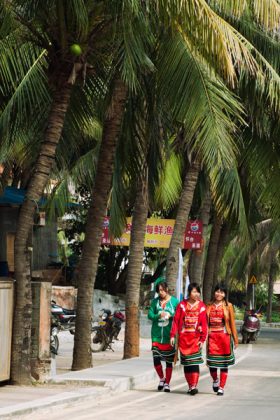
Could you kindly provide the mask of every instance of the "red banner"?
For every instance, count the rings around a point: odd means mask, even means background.
[[[201,220],[198,220],[194,221],[188,221],[187,224],[186,230],[184,236],[184,244],[183,248],[186,249],[201,249],[202,247],[202,237],[203,227],[202,222]]]

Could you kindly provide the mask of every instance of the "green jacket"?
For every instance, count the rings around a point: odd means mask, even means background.
[[[170,339],[170,332],[172,324],[173,317],[175,313],[177,306],[179,302],[175,297],[171,296],[171,299],[167,303],[164,309],[161,308],[159,300],[159,297],[152,300],[150,310],[149,308],[148,317],[152,322],[152,327],[151,332],[152,342],[158,342],[162,344],[169,343]],[[168,321],[160,319],[160,314],[162,311],[170,313],[171,316]]]

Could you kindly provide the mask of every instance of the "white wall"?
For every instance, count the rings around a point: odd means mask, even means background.
[[[122,299],[116,296],[110,295],[104,291],[96,289],[94,291],[94,301],[93,305],[94,315],[97,316],[99,311],[103,309],[110,309],[111,311],[120,310],[124,310],[125,308],[125,303],[124,299]]]

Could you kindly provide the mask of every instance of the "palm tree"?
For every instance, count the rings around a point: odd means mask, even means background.
[[[137,190],[133,213],[131,237],[131,243],[129,249],[129,259],[126,289],[126,321],[125,332],[124,355],[124,359],[139,356],[139,338],[140,334],[139,325],[139,309],[140,285],[142,274],[144,241],[146,230],[146,225],[148,209],[147,178],[144,170],[143,179],[140,180]]]
[[[117,38],[116,43],[115,57],[112,68],[113,78],[111,97],[103,125],[103,132],[99,155],[94,187],[92,191],[92,204],[89,210],[82,255],[79,267],[79,274],[77,308],[77,332],[75,336],[72,369],[77,370],[92,366],[91,345],[90,340],[93,303],[93,293],[101,240],[103,219],[106,214],[109,193],[111,186],[117,141],[121,133],[122,123],[125,111],[125,106],[130,90],[134,93],[139,86],[139,74],[144,70],[151,70],[153,66],[146,52],[151,40],[151,36],[145,13],[146,7],[142,2],[132,0],[128,2],[119,2],[115,18],[117,24],[115,29]]]
[[[96,92],[95,85],[96,76],[93,72],[93,67],[108,69],[108,56],[100,42],[104,42],[108,31],[106,9],[96,14],[95,5],[84,1],[73,3],[72,7],[66,8],[63,2],[52,0],[44,7],[31,0],[23,3],[19,1],[7,2],[6,6],[19,30],[13,33],[12,41],[17,42],[25,47],[28,56],[37,56],[32,69],[28,68],[27,77],[33,69],[33,80],[37,75],[37,82],[33,87],[31,77],[24,78],[15,88],[15,92],[1,116],[3,127],[11,131],[9,126],[10,116],[18,104],[26,104],[40,103],[39,115],[47,114],[48,118],[46,122],[39,152],[28,186],[25,201],[20,210],[15,241],[15,276],[17,281],[13,335],[12,367],[11,373],[13,382],[23,383],[30,381],[30,365],[29,361],[30,347],[31,317],[31,299],[29,257],[27,249],[29,234],[33,224],[33,219],[37,204],[45,189],[55,159],[57,146],[61,137],[67,111],[69,107],[73,86],[78,78],[87,83],[84,88],[91,92]],[[9,38],[6,41],[6,52],[12,56],[14,48]],[[12,63],[20,76],[22,67],[21,62],[14,59]],[[75,42],[79,41],[83,47],[75,46],[69,47]],[[15,39],[15,34],[19,34],[20,38]],[[28,87],[29,95],[24,95]],[[5,74],[10,75],[5,67]],[[102,86],[100,78],[98,83]],[[84,89],[82,83],[80,90]],[[4,62],[9,64],[9,59]],[[41,88],[36,90],[37,85]],[[89,73],[93,74],[90,78]]]
[[[195,161],[192,163],[190,163],[190,167],[185,178],[176,217],[176,220],[167,258],[167,277],[169,285],[170,291],[173,295],[175,292],[176,283],[178,272],[178,249],[181,249],[182,244],[182,240],[185,229],[186,224],[192,203],[193,199],[194,192],[196,185],[200,169],[200,165],[199,161]]]
[[[182,13],[181,17],[178,21],[182,35],[184,27],[184,18],[188,15],[187,29],[182,38],[177,40],[176,46],[177,54],[172,47],[171,40],[166,44],[164,53],[166,58],[164,69],[173,69],[170,64],[171,60],[177,59],[177,74],[173,79],[173,83],[164,85],[168,93],[167,96],[172,98],[171,91],[175,91],[177,95],[173,100],[172,107],[175,111],[176,118],[184,122],[188,132],[193,133],[199,140],[193,142],[192,150],[196,151],[195,146],[199,147],[200,157],[209,172],[210,178],[215,178],[217,184],[217,175],[213,175],[213,170],[218,162],[225,172],[225,161],[230,152],[232,162],[228,167],[234,168],[233,164],[235,160],[234,156],[237,151],[232,145],[232,140],[230,140],[230,132],[236,135],[236,129],[219,114],[219,120],[215,119],[215,113],[212,113],[214,101],[218,103],[214,97],[209,94],[202,104],[209,104],[208,113],[208,129],[212,124],[212,130],[209,130],[208,137],[203,137],[205,134],[205,129],[201,131],[201,135],[198,134],[200,121],[198,116],[202,116],[203,127],[205,127],[201,111],[202,111],[197,92],[207,92],[207,83],[203,83],[203,79],[205,72],[203,70],[205,61],[210,68],[214,68],[220,75],[224,77],[223,70],[223,62],[230,65],[225,71],[230,71],[228,82],[232,84],[234,77],[243,86],[252,87],[252,79],[257,80],[253,85],[253,89],[259,90],[258,97],[264,99],[264,95],[266,95],[270,80],[278,86],[276,96],[270,94],[270,98],[266,97],[268,101],[270,109],[274,109],[275,105],[275,100],[278,96],[279,88],[279,77],[275,71],[255,47],[239,33],[232,29],[225,20],[221,20],[215,13],[215,8],[211,9],[211,7],[201,0],[196,6],[201,8],[199,12],[199,16],[205,16],[205,21],[211,16],[212,22],[206,31],[209,37],[209,31],[216,25],[216,29],[220,24],[223,29],[214,35],[217,43],[218,33],[228,47],[227,51],[231,50],[229,39],[233,37],[235,42],[243,41],[243,46],[239,50],[243,58],[236,61],[242,68],[242,77],[238,79],[238,75],[231,64],[232,56],[223,61],[221,56],[219,60],[217,51],[209,55],[209,44],[204,46],[202,33],[197,29],[193,29],[193,33],[189,33],[190,27],[195,23],[200,26],[192,14],[192,6],[180,4],[177,9],[173,2],[175,13],[180,9]],[[174,287],[174,283],[177,276],[177,270],[178,262],[176,258],[179,241],[173,241],[169,250],[167,276],[172,289]],[[254,69],[255,66],[264,70],[264,65],[266,68],[265,73],[266,81],[261,90],[258,89],[257,76]],[[184,80],[185,84],[182,83],[179,75],[180,64],[183,67],[182,63],[187,64],[192,71]],[[216,123],[219,125],[221,121],[228,125],[228,129],[224,128],[224,133],[228,135],[228,142],[223,141],[226,137],[219,132],[220,126],[214,129]],[[234,14],[236,19],[240,18],[240,15],[236,16],[236,10],[232,2],[227,2],[227,12],[231,14],[231,18]],[[238,107],[235,103],[235,113],[231,107],[232,118],[240,118],[240,112],[237,111]],[[198,32],[201,37],[199,53],[196,53],[196,47],[195,42],[198,38]],[[264,24],[264,9],[258,15],[259,20]],[[274,23],[279,17],[279,8],[275,7]],[[183,227],[176,224],[173,238],[175,238],[177,229],[183,232]],[[203,150],[207,139],[212,139],[212,144],[208,143],[208,150]],[[202,69],[194,80],[194,75],[197,69]],[[251,51],[256,55],[256,59],[252,60]],[[187,219],[190,208],[184,213]],[[196,82],[201,80],[200,90]],[[196,67],[191,67],[191,62],[195,63]],[[219,12],[223,8],[216,7]],[[222,87],[223,92],[226,92],[226,88]],[[269,11],[268,4],[265,13]],[[203,55],[204,60],[203,65],[201,61]],[[270,24],[273,19],[270,15]],[[206,57],[202,54],[208,52]],[[182,223],[186,224],[186,218]],[[226,101],[225,95],[222,99]],[[217,107],[215,112],[219,113]],[[213,158],[212,163],[209,161]],[[243,9],[241,14],[243,17]],[[223,15],[225,19],[228,17]],[[205,163],[202,159],[206,159]],[[229,98],[229,92],[227,92]]]
[[[120,132],[127,95],[127,89],[121,79],[117,79],[114,83],[110,106],[107,112],[107,116],[104,122],[102,138],[99,154],[94,187],[92,195],[92,204],[89,210],[83,246],[83,251],[78,274],[79,278],[78,289],[77,308],[76,331],[74,343],[73,359],[72,370],[79,370],[91,366],[92,360],[90,341],[93,298],[93,290],[97,267],[102,231],[102,223],[99,222],[104,218],[106,213],[107,199],[111,185],[111,181],[113,170],[114,156],[118,137]]]
[[[218,178],[218,182],[221,182],[222,176],[220,179],[212,170],[212,182],[216,183],[217,185],[217,178]],[[235,205],[235,211],[238,206],[242,207],[242,196],[236,200],[239,204]],[[178,235],[177,244],[176,243],[177,247],[181,247],[181,242],[182,234]],[[175,252],[172,256],[172,262],[174,261],[177,256],[176,247],[176,245],[174,248],[173,246],[173,251],[175,248]],[[183,233],[184,226],[185,228],[186,219],[184,219],[181,224],[181,230]],[[234,180],[227,184],[228,186],[229,184],[232,189],[232,185],[236,184],[236,179],[234,179]],[[240,221],[244,223],[244,214],[240,214]],[[213,177],[214,179],[216,176],[216,180],[213,181]],[[241,194],[239,192],[236,197]],[[219,265],[217,262],[216,267]],[[166,69],[166,66],[162,68]],[[168,82],[166,86],[169,86]],[[230,177],[232,177],[232,174],[230,174]],[[238,184],[238,179],[237,181],[237,186]],[[176,90],[175,88],[175,92],[177,92]],[[192,200],[190,200],[191,204]],[[240,212],[242,213],[242,209]],[[194,190],[193,188],[192,193]],[[166,49],[165,52],[166,54]],[[221,253],[220,251],[219,254]],[[172,245],[171,248],[172,249]]]
[[[204,262],[206,251],[207,231],[209,223],[211,211],[211,203],[212,205],[211,194],[208,186],[208,188],[206,191],[202,202],[199,216],[201,219],[203,227],[203,246],[202,250],[196,251],[192,251],[191,257],[191,261],[189,269],[189,274],[191,281],[200,284],[202,283],[202,277],[204,265]]]
[[[152,65],[146,54],[147,47],[154,39],[148,27],[150,15],[152,20],[159,17],[168,42],[162,42],[161,54],[166,56],[166,60],[161,60],[163,74],[158,74],[165,92],[175,87],[172,95],[166,95],[174,111],[174,119],[191,131],[185,143],[209,168],[215,161],[220,163],[226,157],[230,165],[234,159],[235,151],[229,133],[236,129],[222,111],[225,105],[229,114],[235,118],[240,115],[240,108],[218,77],[208,77],[209,68],[219,73],[231,86],[236,82],[238,73],[244,75],[244,84],[251,74],[257,81],[255,89],[261,88],[260,98],[267,97],[276,107],[279,96],[279,82],[273,70],[253,46],[216,14],[206,1],[188,2],[165,0],[154,2],[147,11],[142,2],[132,0],[125,2],[113,1],[75,3],[71,8],[63,9],[63,2],[47,1],[47,7],[42,8],[32,0],[24,3],[17,1],[7,3],[24,35],[30,42],[22,45],[36,58],[24,77],[22,61],[18,64],[18,55],[13,59],[15,48],[6,48],[17,68],[23,82],[16,87],[13,97],[2,114],[2,121],[11,132],[14,126],[9,118],[15,109],[16,100],[24,98],[28,105],[45,105],[40,108],[43,116],[47,111],[49,125],[42,137],[41,147],[44,153],[38,160],[28,188],[27,200],[21,210],[20,223],[25,225],[19,229],[17,244],[19,252],[17,256],[21,261],[17,264],[18,282],[17,302],[20,314],[15,322],[14,352],[15,362],[12,369],[14,380],[29,378],[28,358],[30,338],[30,287],[26,271],[28,266],[27,242],[37,202],[43,192],[54,161],[57,145],[61,136],[65,118],[76,77],[87,69],[102,75],[99,85],[101,91],[106,90],[109,105],[104,108],[111,111],[110,104],[116,104],[123,115],[128,85],[135,91],[139,86],[137,77],[139,68],[151,69]],[[103,138],[99,158],[104,163],[99,163],[93,196],[98,198],[103,207],[98,209],[98,217],[89,219],[87,231],[92,233],[96,242],[87,239],[84,246],[84,260],[81,264],[81,277],[85,275],[84,281],[80,283],[79,306],[87,309],[78,311],[78,333],[75,343],[75,368],[79,367],[78,358],[81,350],[81,367],[89,366],[91,362],[89,346],[90,326],[90,316],[94,279],[97,263],[102,220],[105,213],[115,147],[109,147],[107,155],[104,151],[107,139],[110,145],[115,144],[121,127],[122,115],[114,114],[116,121],[105,113]],[[69,51],[69,45],[80,40],[84,53],[75,59]],[[268,9],[262,8],[257,12],[258,22],[263,23]],[[97,77],[93,76],[86,79],[85,89],[91,94],[91,85]],[[98,172],[104,169],[108,157],[108,171],[103,183]],[[277,7],[274,6],[275,13],[269,19],[269,28],[273,27],[273,20],[277,21]],[[193,112],[187,101],[198,92],[202,93],[196,101],[192,99]],[[234,14],[236,10],[232,2],[228,2],[226,12]],[[113,27],[115,38],[108,43],[108,33]],[[264,76],[271,81],[271,89],[266,89]],[[30,95],[24,95],[28,77]],[[107,76],[113,82],[107,92]],[[20,328],[23,319],[27,320],[25,330]],[[37,83],[38,91],[31,82],[31,75]],[[175,34],[174,38],[169,34],[170,26]],[[223,127],[217,127],[217,121],[221,119]],[[98,186],[104,186],[103,198]],[[185,76],[193,75],[186,84]],[[176,89],[176,84],[180,86],[182,81],[183,89]],[[60,87],[63,95],[57,95]],[[6,70],[5,81],[9,78]],[[87,291],[91,294],[87,300]],[[207,136],[214,129],[214,134]],[[177,71],[179,63],[181,71]]]
[[[222,224],[222,218],[215,214],[213,219],[213,223],[211,231],[206,260],[205,267],[203,283],[203,298],[205,302],[209,302],[211,298],[214,278],[214,272],[217,255],[219,240],[221,234]]]

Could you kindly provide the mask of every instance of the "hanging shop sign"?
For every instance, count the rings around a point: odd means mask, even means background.
[[[167,248],[169,247],[175,224],[175,219],[164,219],[148,218],[146,224],[145,247],[163,248]],[[182,242],[182,249],[192,249],[197,250],[202,248],[202,223],[199,219],[194,221],[188,221]],[[109,231],[109,217],[105,217],[103,224],[102,241],[101,240],[102,245],[129,246],[132,226],[132,217],[127,218],[127,224],[124,232],[120,238],[110,238]]]

